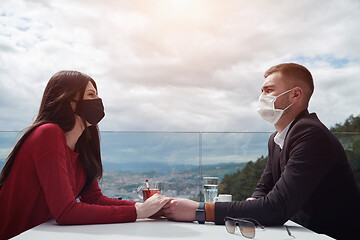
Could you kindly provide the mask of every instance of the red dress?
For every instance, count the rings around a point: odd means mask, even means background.
[[[87,224],[125,222],[135,221],[137,217],[135,206],[133,201],[116,200],[103,196],[96,180],[82,195],[79,202],[76,198],[85,183],[86,174],[80,162],[77,158],[78,154],[67,147],[65,134],[57,124],[44,124],[33,131],[23,144],[18,153],[11,170],[0,192],[0,239],[6,239],[14,236],[24,231],[54,218],[58,224]]]

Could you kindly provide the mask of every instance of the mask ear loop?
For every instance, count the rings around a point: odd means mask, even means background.
[[[293,105],[293,103],[292,103],[284,109],[282,110],[285,111]],[[291,89],[286,92],[289,92],[293,90],[294,88]]]
[[[87,127],[88,127],[86,121],[87,120],[82,119],[84,118],[80,116],[78,112],[77,114],[76,108],[77,110],[77,105],[79,101],[80,100],[70,99],[71,103],[76,103],[76,105],[74,109],[72,106],[75,115],[79,116],[81,119],[85,130]]]
[[[293,89],[290,89],[282,93],[275,97],[277,98],[293,90],[295,88],[291,88]]]
[[[277,96],[274,96],[273,107],[273,109],[277,109],[275,107],[275,102],[277,99],[279,97],[293,90],[295,88],[291,88],[293,89],[290,89],[282,93]],[[292,103],[284,109],[281,109],[284,111],[291,107],[293,104]]]
[[[282,110],[285,111],[293,105],[292,103],[284,109]]]
[[[70,100],[71,107],[74,113],[75,113],[77,105],[77,100],[71,99]],[[72,104],[75,103],[75,106]]]

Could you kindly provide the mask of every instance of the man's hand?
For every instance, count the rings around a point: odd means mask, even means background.
[[[155,214],[167,203],[172,199],[158,194],[156,194],[151,197],[147,199],[144,203],[135,203],[135,206],[137,214],[137,219],[146,218],[147,218],[154,215]]]
[[[165,205],[161,211],[163,216],[167,217],[169,220],[178,221],[184,221],[188,222],[197,220],[196,219],[196,210],[198,207],[199,203],[191,200],[179,198],[175,198],[170,201],[166,204]]]

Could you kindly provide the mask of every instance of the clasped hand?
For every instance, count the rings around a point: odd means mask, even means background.
[[[137,213],[137,217],[138,219],[151,217],[154,218],[162,216],[174,221],[185,221],[187,222],[196,220],[195,214],[198,206],[197,202],[188,199],[176,198],[170,198],[159,194],[155,194],[143,203],[136,203],[135,205]]]

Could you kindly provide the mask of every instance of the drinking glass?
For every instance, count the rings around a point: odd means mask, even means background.
[[[211,203],[214,202],[214,198],[217,197],[218,193],[218,177],[203,177],[204,196],[204,201],[207,202]]]
[[[161,194],[161,182],[155,181],[157,182],[151,182],[145,181],[147,182],[142,182],[140,186],[138,187],[137,192],[138,197],[145,202],[146,200],[156,193]]]

